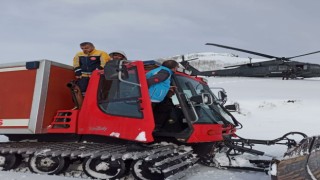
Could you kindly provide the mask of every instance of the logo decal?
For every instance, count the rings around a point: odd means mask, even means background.
[[[94,127],[89,127],[89,130],[92,131],[105,131],[108,129],[106,127],[102,126],[98,126]]]
[[[96,57],[90,57],[90,60],[96,60]]]

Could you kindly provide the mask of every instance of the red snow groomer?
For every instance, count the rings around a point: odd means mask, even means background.
[[[226,95],[224,90],[219,91],[219,96],[214,95],[205,80],[199,77],[194,77],[183,71],[176,73],[172,78],[175,94],[172,98],[174,106],[169,112],[157,114],[151,106],[145,73],[159,65],[154,61],[111,61],[107,63],[104,71],[97,70],[93,72],[84,99],[74,82],[70,82],[74,75],[72,67],[46,60],[32,62],[0,65],[0,82],[5,88],[0,88],[0,133],[8,137],[10,142],[0,143],[0,165],[4,170],[17,169],[22,166],[27,166],[33,172],[43,174],[61,174],[72,171],[75,166],[89,176],[98,179],[118,179],[131,174],[137,179],[178,179],[183,177],[188,169],[198,163],[210,166],[221,167],[214,158],[216,153],[225,153],[231,162],[232,156],[247,153],[264,156],[263,152],[252,149],[253,144],[284,144],[290,147],[296,147],[297,143],[293,140],[288,138],[288,134],[295,134],[306,135],[298,132],[289,133],[280,138],[270,141],[239,138],[235,133],[237,128],[242,126],[226,108],[236,110],[236,105],[224,106]],[[268,171],[270,164],[273,160],[250,160],[253,166],[244,168],[252,170]],[[159,117],[167,119],[161,125],[157,124]],[[225,167],[240,168],[245,167],[234,167],[231,163]]]

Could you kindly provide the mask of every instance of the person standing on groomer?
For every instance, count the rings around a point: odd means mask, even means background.
[[[171,76],[176,72],[179,67],[179,63],[178,63],[174,60],[167,60],[162,63],[162,65],[150,71],[146,74],[147,82],[149,89],[149,93],[151,101],[153,104],[152,106],[154,107],[154,103],[158,103],[162,101],[166,96],[170,88],[171,84]]]
[[[97,69],[102,70],[106,62],[110,61],[110,56],[105,52],[100,50],[96,50],[92,42],[84,42],[80,44],[80,48],[82,49],[82,52],[78,52],[75,56],[73,60],[73,64],[75,75],[77,79],[77,84],[80,88],[81,91],[84,96],[92,73],[92,72]]]
[[[118,51],[114,51],[110,53],[109,54],[111,58],[111,60],[127,60],[127,56],[126,55],[123,51],[117,50]]]

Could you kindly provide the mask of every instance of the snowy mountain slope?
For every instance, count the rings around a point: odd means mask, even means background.
[[[227,92],[228,96],[228,100],[227,104],[234,102],[240,103],[240,113],[234,113],[234,116],[244,125],[243,129],[238,130],[237,134],[246,138],[263,139],[273,139],[279,137],[288,132],[293,131],[300,131],[305,133],[310,136],[316,135],[320,134],[320,112],[319,107],[320,98],[319,94],[320,90],[320,78],[307,79],[303,80],[292,80],[284,81],[279,78],[256,78],[234,77],[213,77],[208,78],[210,86],[223,87]],[[203,166],[198,166],[200,167],[188,173],[185,179],[192,180],[232,179],[233,180],[269,180],[270,176],[266,175],[265,173],[215,169]],[[39,180],[46,179],[50,180],[61,179],[77,179],[58,176],[51,176],[37,175],[29,173],[24,174],[13,172],[0,172],[0,180],[7,180],[17,179],[30,180]],[[257,146],[256,148],[274,156],[280,159],[286,149],[278,146],[273,147]],[[7,141],[2,135],[1,140]]]
[[[206,52],[202,52],[200,53],[195,53],[185,54],[185,60],[187,60],[196,59],[191,61],[190,60],[190,64],[195,67],[201,71],[215,70],[222,69],[227,66],[231,66],[250,63],[251,62],[259,62],[269,60],[271,59],[261,59],[257,58],[253,59],[250,60],[249,58],[239,57],[236,55],[228,53],[222,53]],[[183,60],[182,59],[181,55],[177,55],[175,56],[158,59],[161,61],[168,59],[173,59],[179,62]]]

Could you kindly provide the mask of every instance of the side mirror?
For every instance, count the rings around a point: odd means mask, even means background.
[[[226,109],[231,112],[240,112],[240,107],[239,103],[233,103],[235,104],[227,105],[225,107]]]
[[[217,87],[210,87],[211,90],[215,95],[217,99],[216,98],[216,103],[221,104],[219,105],[224,105],[227,101],[227,96],[226,92],[223,88]]]
[[[203,93],[200,95],[196,95],[191,97],[190,100],[191,101],[197,104],[202,104],[211,105],[213,103],[213,99],[211,95],[212,94],[207,93]]]
[[[222,105],[226,103],[227,99],[227,95],[226,95],[225,91],[222,90],[218,92],[218,97],[222,104]]]
[[[119,72],[122,79],[127,79],[128,77],[128,71],[125,65],[122,65],[123,61],[115,60],[111,60],[106,63],[104,69],[104,75],[106,80],[115,80],[119,79]]]

